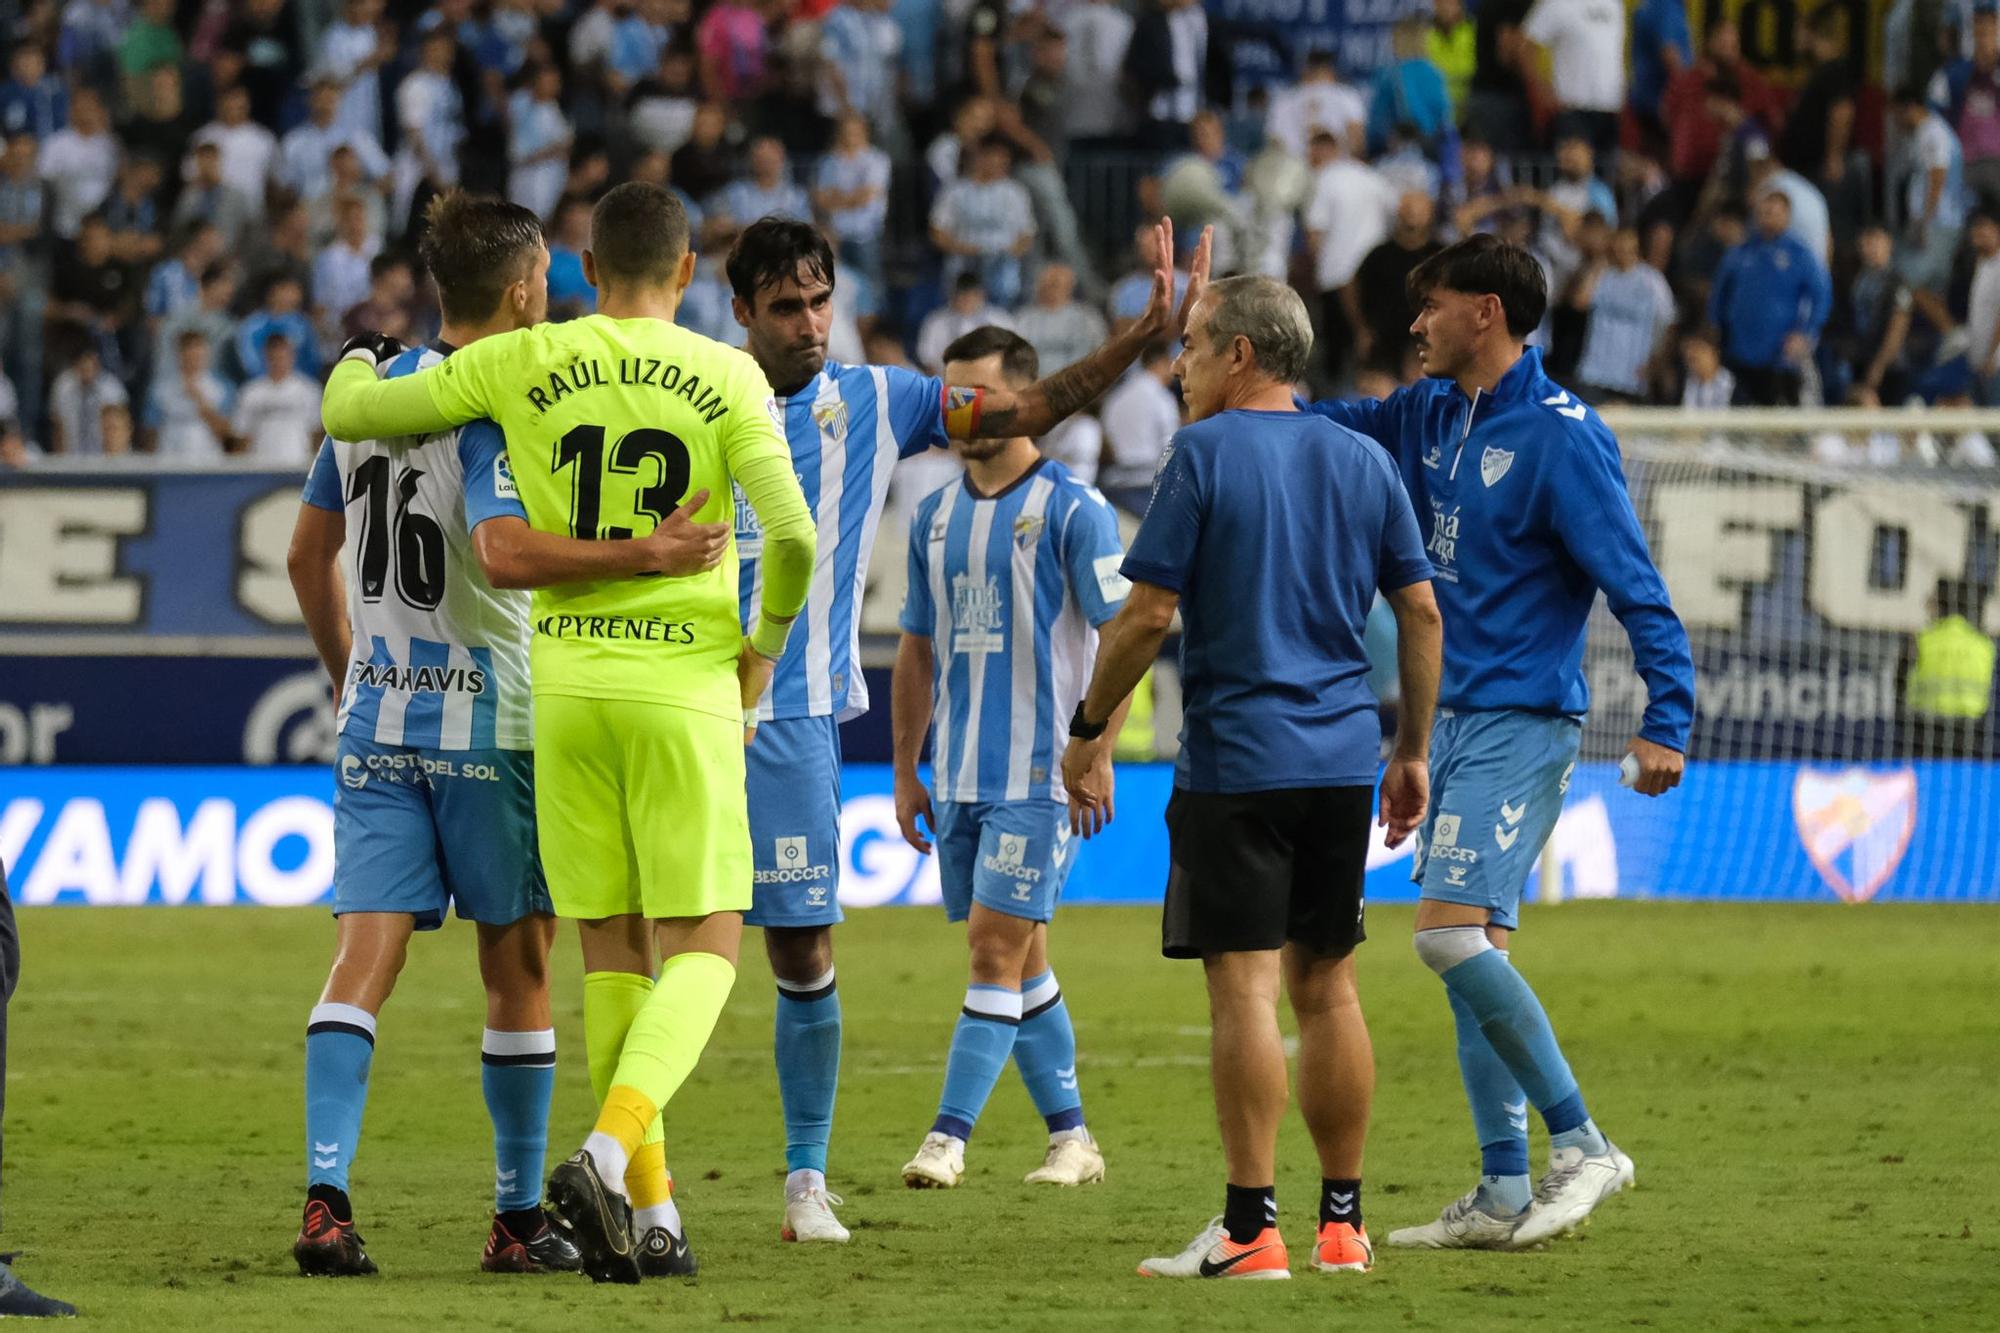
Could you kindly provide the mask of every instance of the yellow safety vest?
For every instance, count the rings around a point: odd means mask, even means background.
[[[1906,701],[1911,712],[1942,718],[1980,719],[1988,712],[1992,691],[1996,653],[1994,641],[1963,617],[1955,615],[1936,620],[1917,637],[1915,662],[1907,678]]]
[[[1149,669],[1133,691],[1126,721],[1114,748],[1114,759],[1123,762],[1149,761],[1159,758],[1154,723],[1153,671]]]

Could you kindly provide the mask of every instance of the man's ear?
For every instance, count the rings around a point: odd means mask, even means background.
[[[749,327],[752,314],[750,307],[743,298],[732,296],[732,312],[738,325],[746,329]]]
[[[694,251],[690,248],[683,256],[677,271],[675,286],[677,291],[684,292],[691,284],[694,275],[697,259]]]
[[[586,248],[581,252],[581,260],[584,277],[587,284],[595,289],[600,286],[593,252]]]

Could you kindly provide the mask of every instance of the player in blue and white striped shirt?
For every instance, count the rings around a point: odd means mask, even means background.
[[[905,838],[922,853],[932,850],[918,817],[934,830],[947,917],[967,923],[971,978],[951,1046],[935,1123],[902,1176],[911,1188],[953,1187],[963,1174],[965,1142],[1011,1055],[1050,1131],[1048,1156],[1027,1182],[1078,1185],[1103,1178],[1104,1161],[1084,1125],[1071,1021],[1048,960],[1047,928],[1077,851],[1059,768],[1070,717],[1086,686],[1096,651],[1097,627],[1114,617],[1127,592],[1116,518],[1106,500],[1023,437],[962,441],[965,475],[922,501],[911,522],[908,580],[893,687],[896,810]],[[955,383],[999,387],[1026,384],[1036,373],[1034,348],[1011,331],[988,326],[961,337],[945,351],[946,372]],[[918,776],[917,762],[933,718],[935,803]]]
[[[737,320],[747,332],[745,347],[773,385],[800,482],[819,526],[818,553],[809,597],[762,705],[757,743],[747,752],[749,812],[755,864],[753,907],[745,922],[760,926],[780,994],[775,1023],[775,1050],[786,1129],[786,1240],[844,1242],[850,1237],[832,1212],[824,1180],[843,1034],[830,928],[841,919],[837,893],[841,857],[838,723],[866,711],[868,700],[858,654],[858,616],[865,577],[894,462],[956,439],[1039,435],[1107,390],[1147,343],[1163,337],[1169,325],[1169,271],[1157,272],[1153,302],[1136,323],[1079,362],[1024,388],[953,387],[901,368],[845,366],[825,358],[835,272],[829,241],[809,223],[768,216],[745,229],[726,263]],[[737,534],[746,622],[758,612],[758,531],[739,501]],[[1170,226],[1162,223],[1159,255],[1172,255]]]
[[[440,928],[448,907],[475,923],[486,1004],[482,1081],[496,1141],[496,1215],[481,1264],[493,1272],[580,1268],[576,1246],[546,1223],[539,1205],[556,1052],[546,976],[554,919],[537,852],[531,738],[529,587],[614,573],[692,573],[719,560],[727,530],[703,537],[680,512],[645,540],[580,542],[529,528],[498,428],[482,422],[420,439],[322,443],[305,489],[288,562],[299,604],[339,700],[335,798],[336,961],[308,1024],[306,1047],[308,1198],[294,1256],[307,1274],[348,1275],[375,1271],[356,1234],[346,1187],[365,1108],[378,1014],[395,984],[413,931]],[[439,341],[388,360],[385,376],[413,375],[479,338],[540,322],[546,307],[547,253],[536,217],[514,205],[449,194],[428,209],[424,258],[439,286],[445,320]]]

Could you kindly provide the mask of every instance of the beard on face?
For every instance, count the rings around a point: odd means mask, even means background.
[[[994,457],[1003,450],[1008,442],[1006,438],[982,438],[978,439],[957,441],[954,446],[961,458],[972,461],[985,461]]]

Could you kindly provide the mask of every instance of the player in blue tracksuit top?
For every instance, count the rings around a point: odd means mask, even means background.
[[[1540,266],[1527,252],[1484,234],[1446,248],[1412,273],[1413,330],[1430,378],[1379,401],[1318,403],[1312,410],[1379,440],[1395,457],[1426,534],[1444,626],[1444,660],[1431,753],[1432,803],[1419,839],[1414,875],[1422,885],[1415,935],[1418,954],[1444,979],[1457,1023],[1460,1064],[1482,1150],[1483,1182],[1427,1226],[1393,1232],[1389,1243],[1434,1248],[1521,1248],[1567,1231],[1631,1178],[1632,1164],[1593,1124],[1542,1007],[1505,950],[1525,881],[1556,821],[1576,758],[1588,693],[1582,670],[1586,618],[1600,589],[1629,636],[1650,699],[1630,752],[1639,793],[1659,796],[1679,782],[1693,713],[1693,667],[1688,641],[1652,559],[1624,483],[1615,439],[1595,412],[1545,375],[1539,351],[1522,345],[1544,314],[1547,297]],[[1528,1175],[1526,1102],[1538,1108],[1551,1134],[1551,1170],[1531,1192]]]

